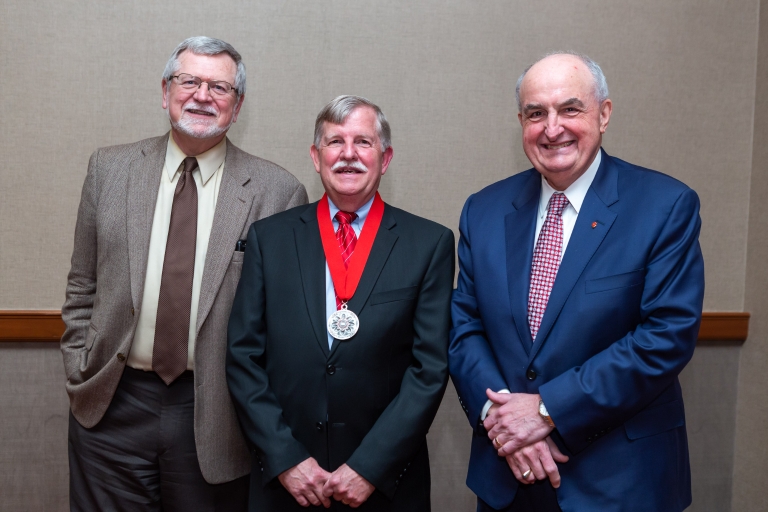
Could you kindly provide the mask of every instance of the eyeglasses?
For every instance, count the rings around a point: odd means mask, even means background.
[[[178,85],[184,89],[189,91],[196,90],[205,82],[208,86],[209,92],[221,96],[226,95],[235,88],[229,83],[225,81],[215,80],[209,80],[205,81],[198,77],[186,73],[182,73],[171,77]]]

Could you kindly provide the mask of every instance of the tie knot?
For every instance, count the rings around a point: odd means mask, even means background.
[[[358,217],[356,213],[351,212],[338,211],[334,218],[341,224],[344,225],[348,225]]]
[[[565,194],[557,192],[553,194],[550,199],[548,207],[549,212],[555,215],[560,216],[565,208],[569,203],[569,201],[565,195]]]
[[[198,167],[198,163],[196,158],[194,157],[186,157],[183,162],[183,172],[188,173],[186,172],[191,172],[196,168]]]

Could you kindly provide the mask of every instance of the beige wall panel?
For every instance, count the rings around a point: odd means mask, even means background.
[[[754,143],[749,215],[749,240],[747,258],[745,309],[752,313],[749,337],[743,347],[740,360],[736,428],[733,497],[731,510],[741,512],[756,512],[768,509],[765,493],[765,480],[768,473],[768,443],[766,439],[766,427],[768,423],[768,371],[768,280],[768,271],[766,265],[768,258],[768,158],[768,1],[761,0],[754,126]]]
[[[65,380],[60,351],[55,343],[33,344],[0,344],[0,435],[0,512],[63,512],[68,510],[68,477],[67,444],[68,400],[63,384]]]
[[[734,445],[736,394],[740,349],[738,345],[709,342],[698,346],[691,361],[680,376],[684,398],[691,468],[693,502],[688,512],[724,512],[730,510]]]
[[[512,92],[516,77],[526,64],[550,48],[575,48],[594,56],[606,70],[616,107],[605,147],[617,156],[670,173],[695,187],[702,197],[703,245],[708,267],[707,309],[738,310],[742,309],[751,131],[757,0],[702,3],[694,0],[633,2],[579,1],[567,3],[436,1],[229,2],[224,10],[205,3],[60,1],[4,1],[0,71],[3,113],[0,157],[4,160],[0,234],[0,308],[56,308],[61,305],[79,193],[89,155],[97,146],[127,142],[162,133],[168,126],[160,106],[159,75],[172,46],[188,35],[202,33],[227,39],[243,53],[250,73],[250,85],[243,113],[231,136],[243,148],[283,164],[305,182],[314,200],[322,193],[308,156],[314,116],[323,104],[339,93],[361,93],[381,104],[393,123],[395,159],[381,190],[387,200],[456,229],[462,204],[471,191],[530,166],[522,151]]]

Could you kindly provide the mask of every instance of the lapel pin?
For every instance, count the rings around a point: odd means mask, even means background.
[[[593,229],[596,228],[597,224],[597,222],[595,221],[593,222],[592,222],[591,226]]]

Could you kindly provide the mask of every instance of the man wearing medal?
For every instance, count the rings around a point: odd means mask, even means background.
[[[426,436],[447,384],[447,346],[454,267],[454,235],[449,229],[384,203],[376,190],[393,156],[388,122],[378,107],[362,97],[340,96],[324,107],[317,118],[311,156],[326,193],[318,202],[293,209],[253,224],[249,232],[243,270],[229,322],[227,366],[228,383],[245,436],[251,445],[253,456],[250,511],[289,511],[318,506],[338,510],[421,512],[430,510],[430,480]]]

